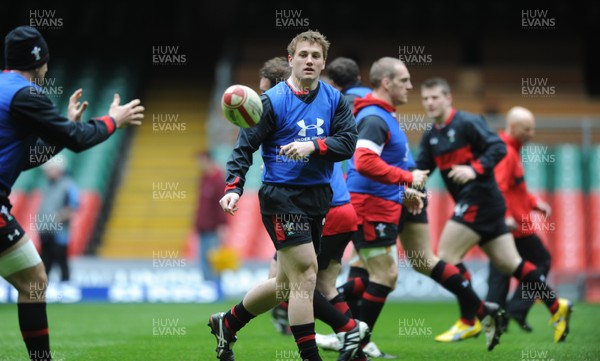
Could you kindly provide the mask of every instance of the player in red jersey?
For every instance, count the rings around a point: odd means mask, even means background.
[[[507,144],[507,155],[498,164],[495,169],[495,177],[506,202],[507,210],[505,217],[505,221],[515,240],[516,247],[522,258],[536,265],[543,275],[547,277],[551,262],[551,255],[538,236],[530,212],[541,212],[546,218],[551,212],[551,207],[542,200],[529,193],[525,181],[524,169],[520,155],[521,148],[533,138],[535,130],[535,117],[528,109],[516,106],[510,109],[507,115],[505,131],[499,133],[500,138]],[[511,299],[507,302],[510,277],[500,272],[490,262],[488,281],[489,288],[487,300],[497,303],[506,309],[508,316],[516,321],[522,329],[528,332],[532,330],[526,320],[528,312],[534,303],[523,284],[519,284]],[[503,320],[503,327],[507,328],[508,318]]]

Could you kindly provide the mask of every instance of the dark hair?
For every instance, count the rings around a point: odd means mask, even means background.
[[[327,75],[338,87],[345,88],[355,84],[359,81],[360,72],[359,68],[357,64],[354,60],[344,57],[338,57],[331,62],[327,67]]]
[[[279,82],[283,81],[289,77],[291,72],[287,59],[284,57],[275,57],[265,62],[263,66],[259,71],[259,76],[268,79],[271,83],[271,87],[275,85]]]
[[[445,79],[438,77],[433,77],[435,78],[430,78],[426,80],[422,83],[421,88],[431,88],[436,87],[438,86],[442,88],[442,93],[443,91],[444,95],[449,95],[451,92],[449,84]]]

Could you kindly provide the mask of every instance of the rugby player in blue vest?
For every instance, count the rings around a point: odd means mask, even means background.
[[[433,127],[425,132],[421,140],[417,168],[432,171],[438,167],[443,180],[456,205],[453,215],[442,231],[438,248],[438,255],[441,260],[434,267],[430,276],[456,295],[459,302],[461,317],[450,330],[436,337],[439,342],[453,342],[476,336],[484,325],[488,350],[492,350],[499,341],[503,311],[495,304],[485,303],[475,294],[467,277],[463,277],[466,269],[461,263],[463,256],[473,247],[479,244],[498,270],[527,284],[534,290],[539,290],[538,295],[550,311],[555,342],[564,341],[569,331],[569,319],[573,306],[567,299],[558,299],[556,293],[546,283],[544,275],[536,266],[520,257],[516,248],[512,234],[508,230],[504,218],[506,211],[505,202],[494,177],[494,167],[506,155],[506,146],[496,133],[492,131],[482,117],[456,110],[452,105],[452,98],[448,82],[440,77],[425,80],[421,87],[422,102],[427,114],[434,122]]]
[[[223,211],[233,215],[237,209],[236,205],[243,191],[246,173],[252,162],[252,155],[262,144],[262,155],[264,163],[263,184],[259,192],[259,199],[263,223],[277,250],[278,258],[277,278],[267,280],[251,289],[241,302],[225,313],[217,313],[210,316],[209,325],[217,341],[217,357],[221,360],[234,360],[232,347],[237,338],[236,333],[254,317],[269,310],[282,300],[277,293],[288,290],[290,327],[303,360],[321,361],[315,341],[313,301],[317,272],[317,255],[319,251],[324,218],[330,207],[332,198],[331,179],[334,163],[351,157],[356,145],[356,125],[351,109],[339,91],[319,80],[319,76],[325,65],[329,43],[321,33],[308,31],[297,35],[288,46],[288,58],[292,71],[291,77],[262,94],[263,114],[258,125],[241,131],[232,154],[227,164],[227,180],[226,193],[220,202]]]
[[[336,162],[334,166],[331,182],[333,196],[330,208],[326,216],[322,234],[321,251],[317,256],[318,270],[316,288],[313,301],[315,319],[319,319],[329,325],[337,333],[333,335],[340,346],[335,350],[341,353],[341,359],[348,359],[359,361],[367,359],[359,347],[360,339],[353,337],[357,333],[364,338],[368,332],[368,326],[364,323],[357,325],[358,320],[354,319],[346,302],[336,289],[336,281],[341,268],[341,260],[346,247],[357,228],[356,215],[350,201],[350,197],[347,190],[341,162]],[[260,89],[264,92],[289,77],[291,69],[286,58],[276,57],[266,62],[260,72]],[[273,322],[277,330],[284,334],[290,334],[288,311],[288,302],[284,301],[274,307],[272,311]],[[268,278],[275,278],[277,274],[277,252],[270,265]],[[329,65],[335,64],[336,60]]]
[[[137,98],[126,105],[119,106],[119,95],[115,95],[107,115],[84,122],[80,122],[82,114],[87,107],[87,102],[81,103],[82,89],[77,90],[70,98],[67,118],[62,116],[38,84],[42,84],[48,68],[49,54],[47,43],[37,29],[27,26],[19,26],[5,36],[5,71],[0,74],[0,188],[0,275],[18,290],[18,310],[19,326],[31,360],[51,360],[45,293],[48,280],[40,257],[30,238],[10,212],[11,208],[9,197],[12,187],[21,172],[40,165],[65,148],[80,152],[106,140],[118,127],[130,124],[140,125],[144,109]]]
[[[406,137],[400,126],[395,113],[395,107],[407,103],[407,93],[412,87],[408,70],[400,60],[390,57],[384,57],[373,63],[370,72],[370,81],[373,88],[372,93],[355,100],[354,112],[356,117],[358,132],[357,148],[348,168],[347,185],[351,195],[351,201],[357,214],[359,227],[354,241],[354,245],[369,273],[369,282],[363,293],[358,318],[367,323],[372,331],[389,293],[395,288],[398,272],[398,254],[396,246],[397,228],[402,206],[401,191],[404,185],[422,186],[426,182],[428,171],[415,170],[411,172],[407,170],[410,151]]]

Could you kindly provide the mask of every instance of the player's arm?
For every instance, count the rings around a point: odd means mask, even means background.
[[[516,222],[511,212],[512,206],[512,200],[508,193],[511,188],[515,186],[514,182],[516,169],[516,159],[509,153],[496,165],[494,171],[495,178],[506,204],[506,208],[505,217],[506,223],[510,230],[516,229]]]
[[[422,170],[428,170],[430,175],[435,169],[436,164],[433,156],[431,150],[430,140],[431,134],[430,130],[424,133],[420,141],[419,148],[419,153],[416,160],[416,168]]]
[[[24,124],[44,141],[37,144],[40,145],[50,144],[56,146],[59,151],[63,146],[76,152],[80,152],[100,143],[108,138],[116,130],[116,121],[108,115],[92,119],[85,123],[72,121],[62,116],[46,95],[34,88],[27,87],[18,92],[13,99],[10,110],[15,119]]]
[[[351,158],[356,148],[357,136],[356,122],[346,98],[340,94],[340,99],[330,126],[331,128],[331,135],[324,139],[313,140],[315,149],[311,156],[315,156],[326,159],[333,162],[337,162]]]
[[[492,131],[485,121],[483,117],[478,117],[471,122],[466,122],[467,126],[467,136],[470,140],[470,144],[476,149],[480,149],[480,156],[471,162],[472,167],[478,175],[486,175],[490,174],[501,159],[504,158],[507,152],[506,145],[494,131]]]
[[[38,166],[44,163],[50,159],[64,149],[64,146],[59,146],[46,142],[42,139],[38,138],[35,145],[33,147],[36,149],[30,149],[30,154],[34,154],[43,155],[43,157],[28,157],[27,161],[24,166],[23,170],[27,170]]]
[[[243,188],[245,184],[245,176],[253,162],[253,153],[258,150],[263,141],[272,134],[275,128],[275,117],[270,100],[266,95],[262,95],[261,98],[263,105],[263,111],[260,122],[256,126],[249,128],[241,128],[234,148],[226,164],[226,184],[225,193],[235,193],[241,196],[243,192]]]
[[[361,175],[378,182],[386,184],[413,183],[413,173],[388,164],[381,158],[381,154],[385,145],[389,140],[390,132],[388,127],[384,120],[376,116],[367,116],[358,123],[358,138],[356,150],[354,156],[354,161],[356,169]]]

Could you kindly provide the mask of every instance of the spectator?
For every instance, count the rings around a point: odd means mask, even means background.
[[[218,276],[209,260],[210,252],[218,248],[220,241],[220,229],[226,222],[225,213],[219,209],[219,201],[222,196],[223,188],[225,181],[223,172],[219,166],[213,159],[209,151],[199,152],[197,157],[201,171],[198,190],[199,195],[195,226],[199,237],[199,260],[204,279],[214,281],[218,280]]]
[[[42,199],[36,220],[36,225],[41,241],[41,256],[48,276],[50,274],[53,264],[58,263],[61,274],[61,282],[69,281],[70,275],[68,259],[69,225],[79,206],[79,189],[73,180],[66,172],[67,162],[64,156],[58,155],[41,166],[46,177],[42,190]]]

